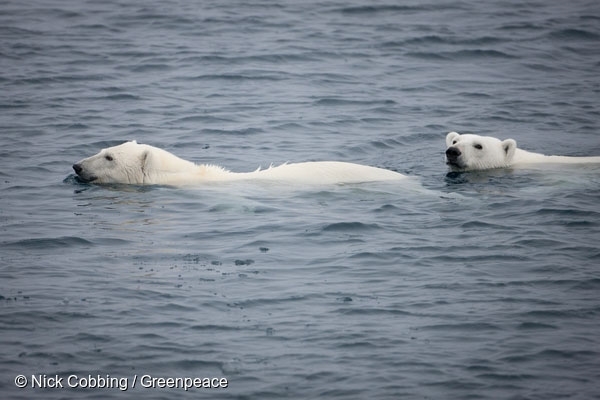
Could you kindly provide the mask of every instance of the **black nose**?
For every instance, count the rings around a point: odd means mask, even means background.
[[[455,159],[459,157],[462,153],[461,152],[458,148],[454,147],[451,147],[446,150],[446,155],[448,159]]]
[[[74,170],[77,174],[80,174],[82,170],[82,168],[80,164],[75,164],[72,166]]]

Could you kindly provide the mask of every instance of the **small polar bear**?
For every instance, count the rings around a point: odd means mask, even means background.
[[[456,132],[449,132],[446,137],[446,156],[447,164],[455,171],[481,170],[507,167],[549,163],[560,164],[577,164],[600,163],[600,157],[584,157],[552,156],[529,152],[518,148],[515,139],[507,139],[503,141],[493,137],[481,136],[473,134],[460,134]]]
[[[393,171],[351,163],[333,161],[292,163],[261,170],[260,168],[253,172],[235,173],[213,165],[197,165],[192,162],[184,160],[162,149],[132,141],[101,150],[98,154],[81,160],[72,166],[81,181],[108,184],[165,185],[177,186],[195,184],[206,182],[217,182],[251,180],[279,181],[292,183],[315,184],[356,183],[372,181],[390,181],[403,179],[407,176]]]

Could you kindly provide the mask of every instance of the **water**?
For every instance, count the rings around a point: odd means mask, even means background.
[[[445,132],[453,130],[516,139],[521,148],[549,154],[600,155],[600,8],[595,1],[543,2],[370,2],[124,1],[90,2],[54,0],[50,1],[4,1],[0,7],[0,390],[5,398],[172,398],[279,399],[283,398],[380,399],[413,398],[497,399],[600,398],[600,299],[600,168],[593,166],[449,174],[443,158]],[[238,172],[288,161],[334,160],[355,162],[392,169],[416,178],[416,185],[376,184],[311,187],[242,183],[183,188],[81,185],[73,179],[71,163],[130,138],[164,148],[186,159],[221,165]],[[228,388],[144,388],[143,377],[225,377]],[[127,390],[67,387],[70,376],[127,379]],[[63,389],[32,388],[32,377],[64,378]],[[29,380],[26,388],[18,389],[13,381],[21,373]]]

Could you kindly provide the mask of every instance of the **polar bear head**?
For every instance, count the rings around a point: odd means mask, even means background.
[[[147,172],[150,160],[151,146],[139,144],[135,141],[130,141],[114,147],[103,149],[96,155],[83,159],[72,166],[74,170],[82,181],[98,183],[113,183],[144,184],[147,179]]]
[[[140,185],[147,184],[167,184],[174,183],[181,179],[185,179],[190,172],[194,172],[196,167],[194,163],[182,159],[162,149],[144,144],[138,144],[135,140],[101,150],[98,154],[81,160],[72,166],[74,170],[82,181],[107,184],[115,183]]]
[[[503,141],[493,137],[482,136],[471,134],[460,134],[456,132],[449,132],[446,137],[446,143],[447,147],[446,154],[447,164],[454,170],[462,171],[471,170],[479,170],[506,167],[510,165],[517,147],[516,141],[512,139],[507,139]]]

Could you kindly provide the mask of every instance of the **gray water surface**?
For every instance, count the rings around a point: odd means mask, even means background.
[[[10,399],[110,398],[339,399],[600,399],[600,166],[575,166],[449,174],[443,158],[445,133],[452,130],[515,139],[522,148],[547,154],[600,155],[600,8],[595,1],[544,2],[500,1],[363,2],[357,1],[255,2],[251,1],[99,1],[3,1],[0,13],[0,393]],[[354,162],[391,169],[412,177],[415,182],[300,187],[262,183],[212,184],[189,188],[84,185],[74,179],[71,164],[104,148],[132,139],[157,146],[190,160],[244,172],[288,161],[333,160]],[[144,388],[141,377],[225,377],[229,387],[216,389]],[[67,388],[70,376],[127,379],[127,388]],[[32,376],[64,377],[64,388],[32,388]],[[23,390],[14,385],[18,374],[29,379]]]

